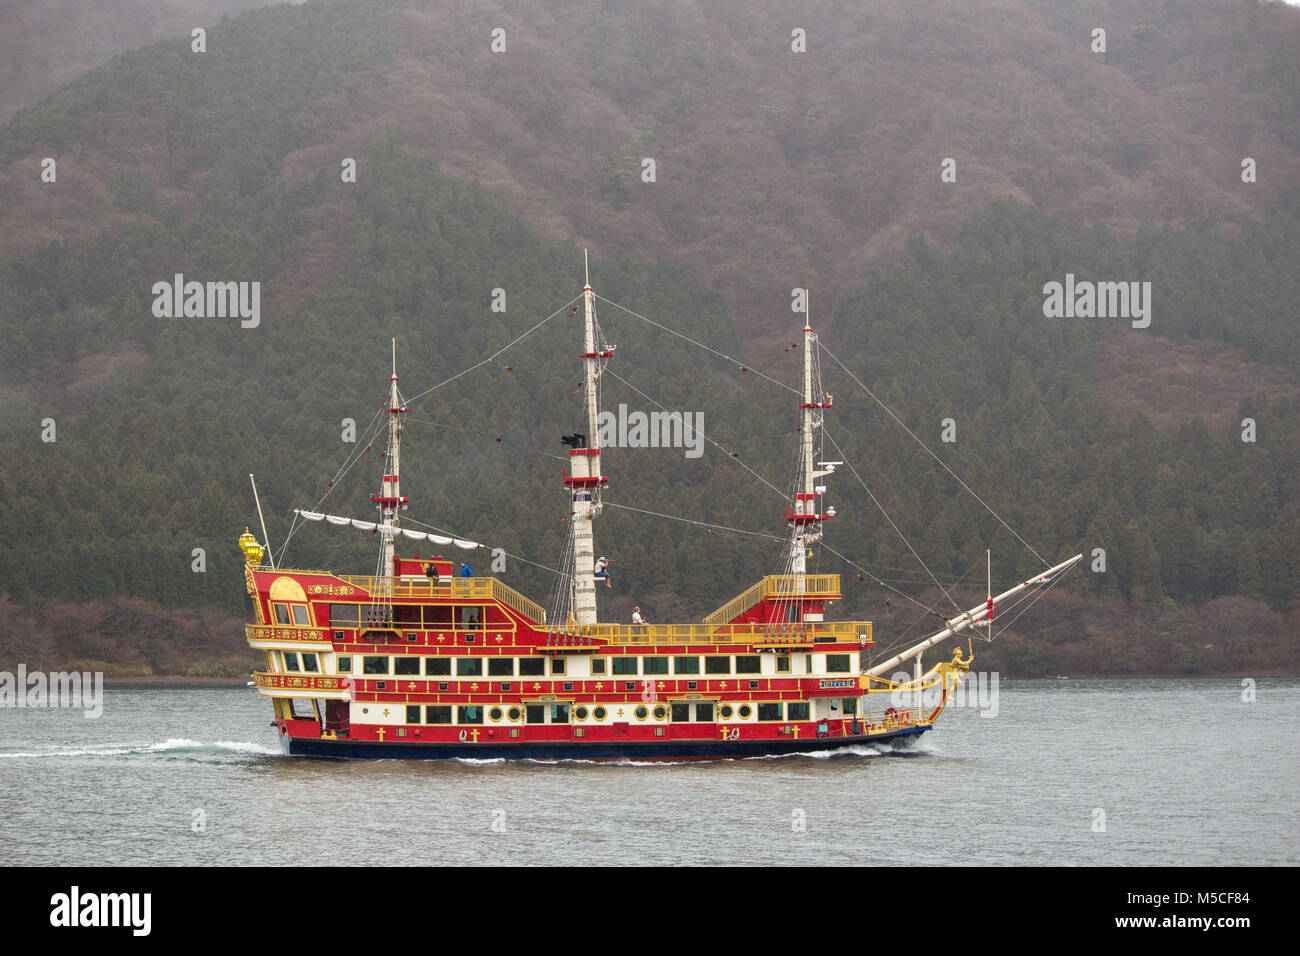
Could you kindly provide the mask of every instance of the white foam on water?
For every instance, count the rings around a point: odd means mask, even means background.
[[[13,758],[35,758],[105,757],[143,755],[162,753],[235,753],[257,755],[279,755],[277,749],[249,742],[220,741],[210,744],[186,738],[169,738],[164,741],[151,744],[112,744],[95,747],[74,747],[63,745],[56,745],[46,750],[28,751],[0,752],[0,759]]]

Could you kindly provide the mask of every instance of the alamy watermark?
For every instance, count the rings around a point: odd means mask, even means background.
[[[1042,290],[1044,296],[1043,315],[1049,318],[1129,318],[1133,328],[1146,329],[1151,323],[1151,281],[1094,282],[1086,280],[1076,281],[1074,273],[1067,273],[1064,283],[1053,281],[1046,283]]]
[[[641,411],[629,412],[626,403],[620,403],[617,412],[603,411],[597,415],[597,444],[603,448],[686,448],[685,457],[689,459],[702,457],[704,444],[703,425],[703,414],[698,412],[675,412],[659,411],[648,413]]]
[[[153,296],[152,314],[157,318],[214,318],[239,317],[243,328],[252,329],[260,325],[260,281],[207,281],[185,281],[183,274],[177,272],[171,282],[164,280],[154,283],[151,289]]]
[[[17,674],[0,670],[0,707],[37,708],[82,708],[86,719],[100,718],[103,712],[103,672],[28,672],[25,664],[19,664]]]
[[[955,684],[945,704],[946,708],[975,708],[981,711],[980,716],[988,718],[996,717],[999,712],[1000,672],[979,672],[971,671]],[[937,682],[923,691],[896,690],[890,693],[891,706],[901,709],[917,707],[925,709],[937,707],[942,699],[942,682]],[[892,679],[895,683],[906,684],[912,680],[912,675],[901,671],[894,674]]]

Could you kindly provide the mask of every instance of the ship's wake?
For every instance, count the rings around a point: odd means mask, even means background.
[[[0,759],[48,759],[134,757],[160,757],[166,759],[210,759],[214,757],[225,759],[277,755],[281,752],[275,748],[251,742],[223,741],[207,743],[186,738],[169,738],[163,741],[151,743],[115,743],[99,745],[54,745],[36,750],[0,751]]]

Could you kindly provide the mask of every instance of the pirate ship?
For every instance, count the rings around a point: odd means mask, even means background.
[[[1000,602],[1027,588],[1054,581],[1079,555],[948,620],[939,632],[885,661],[862,668],[874,640],[870,621],[832,621],[827,609],[842,596],[839,574],[809,573],[808,557],[836,513],[825,503],[826,480],[841,462],[818,461],[822,424],[834,401],[821,387],[816,334],[807,320],[802,330],[803,373],[798,405],[801,468],[784,513],[788,528],[780,574],[765,576],[696,624],[614,623],[597,620],[595,526],[609,478],[602,468],[596,383],[615,354],[600,332],[590,280],[582,289],[585,430],[564,437],[569,462],[563,478],[570,530],[558,596],[545,608],[494,577],[460,576],[453,558],[399,554],[399,542],[473,551],[479,542],[407,527],[402,520],[409,501],[400,491],[400,451],[407,408],[398,387],[396,344],[386,405],[387,434],[381,483],[373,496],[378,522],[300,510],[295,520],[320,521],[376,533],[381,544],[375,575],[365,576],[275,567],[266,547],[247,529],[239,540],[256,621],[245,626],[249,644],[264,653],[265,667],[253,675],[258,692],[271,700],[281,746],[288,754],[323,757],[662,759],[722,758],[821,751],[912,738],[934,725],[972,661],[959,650],[923,671],[922,654],[950,636],[991,619]],[[884,676],[910,663],[910,677]]]

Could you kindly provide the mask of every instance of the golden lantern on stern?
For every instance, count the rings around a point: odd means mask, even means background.
[[[238,540],[238,545],[245,555],[247,563],[254,568],[260,565],[265,551],[247,527]]]

